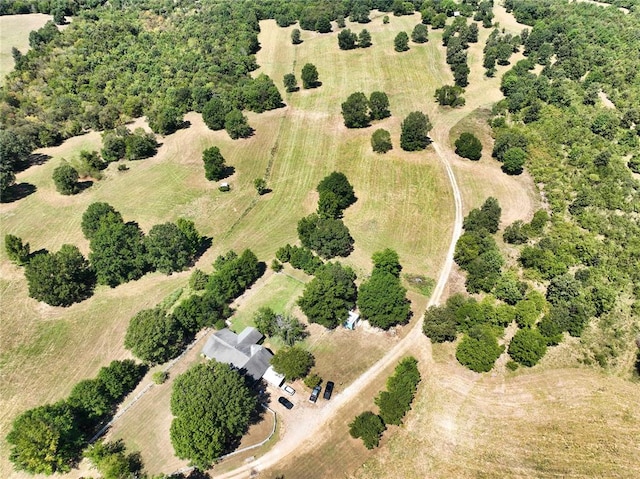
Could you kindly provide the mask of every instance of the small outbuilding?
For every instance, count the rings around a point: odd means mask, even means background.
[[[351,330],[355,330],[357,324],[360,318],[360,314],[354,311],[350,311],[348,315],[348,318],[344,321],[343,326],[347,329]]]
[[[276,372],[270,365],[262,377],[263,380],[277,388],[281,387],[285,380],[285,376]]]

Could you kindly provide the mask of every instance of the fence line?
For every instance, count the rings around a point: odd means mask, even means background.
[[[275,412],[265,404],[262,404],[263,408],[269,411],[273,416],[273,425],[272,430],[268,437],[258,443],[232,452],[219,457],[213,461],[218,462],[230,457],[262,446],[268,442],[273,436],[276,430],[277,426],[277,416]],[[192,471],[196,468],[193,466],[188,466],[173,472],[171,475],[183,474]]]
[[[90,439],[89,443],[91,444],[104,435],[111,426],[134,405],[155,385],[152,381],[140,391],[132,400],[129,404],[115,414],[111,420],[106,424]],[[200,336],[195,338],[185,349],[179,356],[170,361],[164,369],[164,372],[169,372],[179,360],[183,358],[202,338],[207,336],[211,328],[205,328]]]

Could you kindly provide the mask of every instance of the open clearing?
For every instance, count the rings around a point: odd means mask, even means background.
[[[15,15],[10,15],[0,16],[0,82],[3,82],[4,77],[14,68],[14,63],[11,51],[14,46],[24,54],[29,48],[29,34],[32,30],[36,30],[44,26],[52,17],[49,15],[39,14]]]

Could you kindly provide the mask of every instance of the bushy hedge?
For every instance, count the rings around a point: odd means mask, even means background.
[[[417,360],[413,357],[406,357],[397,366],[394,373],[387,381],[387,390],[380,392],[375,399],[375,403],[380,409],[380,416],[383,420],[385,424],[391,424],[400,425],[406,413],[411,409],[411,405],[418,385],[421,379],[417,366]]]

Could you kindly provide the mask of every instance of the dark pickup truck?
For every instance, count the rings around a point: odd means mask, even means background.
[[[309,399],[310,402],[315,403],[317,400],[322,388],[321,388],[320,384],[313,389],[313,390]]]
[[[328,400],[331,398],[334,386],[334,382],[330,381],[329,380],[326,384],[325,389],[323,396],[324,400]]]

